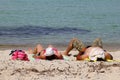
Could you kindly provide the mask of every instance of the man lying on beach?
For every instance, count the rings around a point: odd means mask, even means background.
[[[30,53],[35,54],[32,56],[36,59],[41,59],[48,60],[59,59],[63,59],[62,55],[61,54],[57,49],[58,48],[56,48],[51,45],[47,45],[49,46],[45,49],[46,48],[42,48],[44,47],[40,44],[38,44],[32,52],[30,49]]]
[[[98,38],[95,40],[94,41],[92,45],[91,46],[87,46],[87,47],[82,43],[83,42],[77,39],[78,38],[73,38],[68,45],[68,46],[64,53],[62,53],[66,56],[68,56],[70,51],[74,48],[76,48],[79,52],[77,56],[76,57],[77,60],[81,60],[90,59],[92,61],[98,61],[96,60],[101,61],[102,60],[103,61],[112,60],[113,59],[112,55],[105,51],[102,46],[102,42],[100,38]]]

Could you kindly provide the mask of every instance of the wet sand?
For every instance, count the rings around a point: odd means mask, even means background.
[[[28,50],[29,48],[33,48],[38,44],[20,44],[22,45],[18,44],[0,44],[0,50],[6,50],[11,49],[12,50],[19,49]],[[120,49],[120,43],[104,43],[103,46],[104,49],[108,51],[119,51]],[[51,44],[53,45],[57,48],[59,48],[57,49],[62,51],[65,50],[68,45],[68,43],[64,44]],[[46,48],[48,44],[42,44],[44,48],[45,47]],[[86,43],[86,45],[90,45],[90,43]]]

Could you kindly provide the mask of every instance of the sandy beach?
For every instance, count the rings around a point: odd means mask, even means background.
[[[0,80],[120,80],[120,24],[120,0],[0,0]],[[96,38],[101,38],[103,45],[103,49],[110,53],[113,57],[113,60],[106,62],[103,61],[99,62],[90,62],[86,60],[84,61],[77,61],[74,56],[79,53],[75,49],[70,52],[69,60],[54,60],[50,61],[46,60],[35,60],[31,57],[34,56],[27,51],[33,49],[37,44],[41,44],[45,49],[49,44],[52,45],[62,52],[66,49],[69,43],[73,38],[77,38],[81,41],[87,46],[91,46]],[[16,49],[25,51],[31,61],[12,60],[10,55],[9,55],[11,51]],[[101,45],[101,42],[98,42],[98,45]],[[103,53],[102,49],[99,53]],[[19,56],[24,55],[23,53]],[[104,55],[101,56],[104,57]],[[82,44],[81,47],[82,49]]]
[[[28,61],[15,61],[11,60],[11,56],[9,56],[9,54],[11,50],[9,49],[10,50],[6,49],[8,50],[1,50],[0,53],[0,80],[118,80],[120,77],[120,63],[119,61],[105,62],[97,62],[79,61],[75,61],[75,57],[72,56],[78,52],[76,51],[71,51],[70,54],[72,54],[69,61],[61,60],[56,60],[50,61],[42,60],[32,61],[34,60]],[[113,51],[109,53],[112,54],[114,58],[114,60],[120,60],[120,54],[119,56],[120,51]],[[27,53],[30,59],[31,55],[32,54],[28,54],[28,52],[26,49],[26,53]]]

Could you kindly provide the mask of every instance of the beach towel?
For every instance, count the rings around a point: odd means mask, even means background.
[[[8,55],[12,55],[11,58],[13,60],[18,60],[29,61],[28,56],[25,52],[26,51],[20,50],[12,50],[10,54]]]

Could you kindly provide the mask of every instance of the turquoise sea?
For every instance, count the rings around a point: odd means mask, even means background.
[[[95,38],[100,37],[101,37],[105,44],[106,43],[120,43],[120,0],[0,0],[0,44],[23,45],[30,44],[30,45],[38,43],[47,44],[68,44],[68,43],[70,39],[75,37],[80,39],[84,42],[92,42]]]

